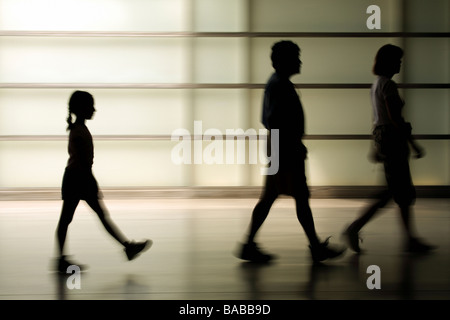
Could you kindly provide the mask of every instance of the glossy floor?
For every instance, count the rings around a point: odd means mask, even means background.
[[[263,249],[277,255],[278,259],[271,264],[261,265],[244,262],[234,257],[233,253],[245,235],[253,207],[258,199],[137,199],[121,200],[105,199],[104,203],[118,227],[131,239],[150,238],[155,242],[150,249],[135,260],[127,261],[123,250],[104,230],[95,215],[82,202],[69,229],[67,247],[74,261],[90,266],[76,281],[72,278],[70,284],[80,284],[80,288],[71,288],[67,281],[71,275],[58,276],[53,272],[55,248],[54,235],[62,201],[0,201],[0,300],[52,300],[59,299],[82,300],[282,300],[339,299],[343,300],[370,299],[438,299],[450,299],[450,199],[418,199],[414,208],[414,218],[419,234],[429,242],[440,246],[433,254],[417,256],[402,253],[403,235],[396,207],[392,205],[386,206],[362,231],[364,254],[356,255],[348,250],[342,257],[316,266],[311,263],[310,254],[303,231],[296,219],[294,204],[291,199],[281,199],[276,202],[256,241]],[[331,242],[339,245],[342,229],[360,213],[371,200],[335,199],[312,199],[311,203],[318,233],[322,239],[332,235]],[[375,284],[379,279],[380,289],[368,289],[367,279]],[[378,278],[367,269],[373,265],[379,266]]]

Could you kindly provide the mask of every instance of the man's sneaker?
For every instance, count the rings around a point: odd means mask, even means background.
[[[136,242],[132,241],[125,244],[125,246],[124,250],[126,254],[129,261],[130,261],[136,258],[143,252],[147,250],[151,247],[152,243],[152,241],[150,240],[146,240],[141,242]]]
[[[88,268],[87,267],[83,265],[81,265],[72,261],[67,260],[67,257],[65,256],[61,256],[58,260],[57,258],[56,267],[56,271],[62,274],[66,274],[69,267],[73,265],[78,267],[81,270],[79,271],[83,271]],[[70,270],[69,273],[71,273]]]
[[[350,225],[343,233],[342,235],[349,246],[354,252],[359,253],[361,252],[361,250],[359,246],[359,241],[361,240],[357,231],[356,233]]]
[[[314,262],[320,262],[329,259],[335,258],[340,256],[344,253],[346,249],[344,248],[334,249],[329,247],[328,245],[329,241],[328,237],[324,242],[315,247],[309,246],[309,247],[311,251],[312,258]]]
[[[436,249],[436,247],[425,243],[415,238],[411,238],[413,239],[410,239],[406,247],[406,251],[410,253],[427,253],[435,249]]]
[[[238,258],[249,261],[254,262],[268,262],[274,258],[272,255],[268,254],[262,252],[254,242],[250,242],[252,243],[243,244],[241,248],[241,250],[237,256]]]

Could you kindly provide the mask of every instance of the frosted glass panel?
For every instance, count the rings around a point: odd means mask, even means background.
[[[370,17],[366,12],[368,6],[375,4],[379,6],[381,10],[381,31],[388,32],[400,31],[400,22],[398,18],[402,12],[398,10],[401,0],[384,0],[375,2],[372,0],[347,0],[343,1],[325,0],[307,0],[303,1],[293,0],[259,0],[253,2],[252,13],[253,13],[252,28],[253,31],[302,32],[367,32],[366,20]]]
[[[319,186],[332,185],[378,185],[383,182],[383,178],[382,167],[369,161],[368,156],[371,146],[371,141],[358,141],[342,140],[324,141],[308,140],[304,142],[308,149],[307,172],[307,176],[309,185]]]
[[[95,147],[95,156],[93,169],[100,185],[105,187],[112,186],[182,186],[186,184],[184,170],[187,168],[174,163],[171,158],[171,150],[177,143],[170,141],[94,141]]]
[[[147,134],[159,134],[170,135],[172,131],[185,125],[184,120],[186,116],[186,92],[182,90],[133,89],[89,89],[88,91],[94,96],[96,112],[93,119],[87,122],[92,134],[111,135],[126,134],[130,135]],[[74,89],[0,89],[0,135],[59,135],[66,134],[66,124],[68,101]]]
[[[0,54],[0,82],[44,82],[119,83],[184,82],[186,78],[186,39],[174,38],[78,38],[15,37],[0,37],[0,46],[2,50]]]
[[[370,95],[369,90],[357,89],[347,89],[343,90],[335,89],[328,90],[324,89],[318,89],[310,90],[300,89],[299,92],[303,105],[305,116],[305,129],[307,134],[370,134],[372,130],[372,108],[370,102]]]
[[[408,0],[406,4],[407,4],[405,11],[405,21],[406,31],[413,32],[450,32],[450,24],[448,23],[450,19],[450,4],[448,0],[435,0],[431,3],[426,1],[418,0]]]
[[[261,170],[265,170],[266,166],[257,164],[259,165],[250,165],[247,173],[249,177],[247,184],[249,186],[263,186],[265,181],[265,176],[261,174]]]
[[[0,141],[0,187],[10,188],[23,187],[60,187],[65,167],[68,159],[67,148],[67,142],[61,141],[45,141],[39,142],[17,141]]]
[[[196,146],[201,146],[201,150],[197,148],[194,148],[193,153],[198,152],[196,160],[201,162],[201,164],[189,164],[191,170],[193,170],[193,184],[197,186],[241,186],[246,184],[246,179],[248,167],[248,162],[240,163],[236,161],[231,161],[227,163],[226,158],[226,144],[224,140],[206,141]],[[235,152],[237,152],[237,145],[234,143]],[[198,155],[202,155],[200,160]]]
[[[244,63],[246,61],[243,54],[245,49],[245,39],[237,38],[198,38],[194,40],[195,50],[195,59],[194,78],[196,83],[238,83],[245,82],[247,68]]]
[[[194,9],[195,31],[212,32],[233,32],[246,31],[247,25],[246,23],[247,19],[246,1],[238,0],[194,0]]]
[[[67,110],[69,97],[73,91],[69,90],[33,89],[0,89],[0,135],[50,135],[48,134],[61,135],[66,134],[66,129],[67,125],[66,120],[68,114]]]
[[[373,80],[372,68],[375,55],[379,48],[383,45],[389,43],[398,44],[399,39],[383,38],[377,38],[371,39],[365,38],[292,38],[291,40],[298,44],[301,50],[300,58],[302,62],[301,75],[296,75],[290,79],[296,83],[371,83]],[[252,71],[251,78],[253,82],[260,83],[265,83],[273,71],[274,71],[270,60],[271,48],[275,42],[286,39],[269,38],[257,39],[252,39],[252,54],[251,63]],[[401,77],[401,74],[394,77],[396,78]]]
[[[412,123],[414,134],[450,134],[450,100],[450,89],[415,89],[413,90],[403,90],[403,96],[405,100],[404,114],[406,119]]]
[[[89,126],[93,134],[107,134],[114,135],[118,134],[131,135],[148,135],[152,134],[169,135],[176,129],[185,126],[184,120],[187,116],[186,103],[186,92],[183,90],[172,90],[142,89],[132,90],[128,89],[118,90],[97,89],[89,91],[94,95],[97,111],[93,120],[89,122]]]
[[[227,129],[235,129],[239,128],[247,130],[247,107],[244,100],[246,92],[245,90],[205,89],[207,90],[195,90],[195,103],[194,112],[195,120],[202,122],[203,131],[212,128],[220,130],[224,134]]]
[[[42,0],[38,1],[20,0],[0,0],[0,29],[7,30],[54,30],[85,31],[183,31],[186,24],[186,0],[93,0]]]
[[[450,42],[449,38],[438,38],[434,39],[418,38],[413,39],[406,39],[404,48],[405,52],[403,62],[404,60],[404,67],[405,80],[410,83],[449,83],[450,61],[449,54],[450,46]]]
[[[195,171],[195,175],[194,184],[197,186],[241,186],[245,185],[245,165],[203,165],[201,166],[196,166]]]
[[[184,171],[186,167],[174,164],[171,159],[171,150],[176,143],[169,141],[94,141],[95,153],[93,171],[101,187],[132,186],[181,186],[186,184]],[[66,141],[42,141],[38,142],[16,141],[12,142],[6,141],[0,141],[0,187],[60,187],[62,178],[68,157]]]
[[[425,157],[421,159],[415,159],[410,161],[411,170],[413,181],[415,185],[450,185],[450,145],[449,141],[441,140],[419,140],[418,144],[424,148],[425,152]]]

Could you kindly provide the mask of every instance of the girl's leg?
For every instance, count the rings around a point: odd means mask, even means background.
[[[68,227],[72,220],[77,206],[80,200],[64,200],[60,217],[57,228],[56,235],[57,240],[58,244],[58,248],[60,257],[64,256],[64,248]]]
[[[141,242],[129,241],[120,231],[110,218],[110,217],[107,211],[97,198],[86,200],[86,201],[91,208],[96,212],[103,225],[110,235],[120,243],[124,246],[124,250],[128,259],[128,260],[132,260],[139,256],[143,252],[150,248],[152,241],[147,239]]]
[[[97,198],[86,200],[87,203],[98,216],[103,225],[109,234],[120,243],[125,246],[128,240],[119,230],[112,220],[111,220],[109,215],[107,211]]]

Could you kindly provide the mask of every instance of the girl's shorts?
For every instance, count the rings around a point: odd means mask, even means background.
[[[82,170],[72,169],[66,168],[64,174],[63,178],[61,191],[63,200],[74,199],[79,200],[96,199],[101,198],[97,182],[91,170]]]

